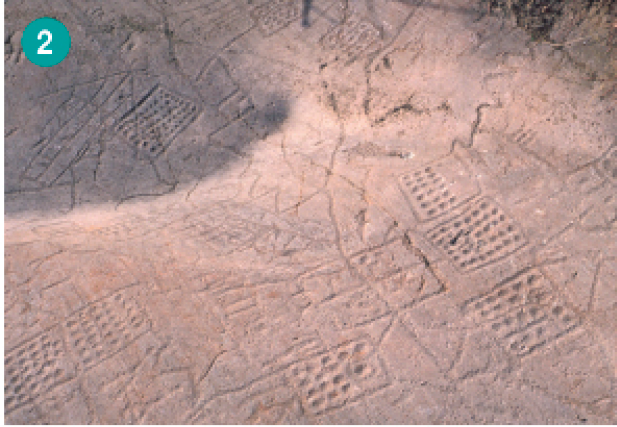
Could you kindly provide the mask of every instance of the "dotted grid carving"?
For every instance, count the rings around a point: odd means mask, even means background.
[[[174,94],[157,84],[139,101],[135,107],[124,116],[117,129],[118,132],[140,151],[150,156],[157,156],[167,148],[174,138],[196,119],[199,114],[198,106],[191,101]]]
[[[51,330],[41,334],[18,347],[6,353],[4,361],[5,385],[4,391],[5,413],[8,413],[32,401],[39,396],[44,394],[60,384],[74,377],[74,368],[67,357],[64,345],[56,330]]]
[[[305,410],[315,415],[319,415],[333,409],[338,408],[361,397],[384,387],[389,384],[385,371],[375,353],[375,349],[367,339],[360,339],[342,345],[322,354],[294,364],[287,369],[286,376],[296,389],[300,390],[302,403]]]
[[[428,221],[439,217],[479,195],[480,190],[476,181],[456,158],[449,157],[436,163],[403,175],[399,177],[400,187],[405,197],[420,222]]]
[[[267,36],[274,34],[287,26],[292,22],[300,18],[300,5],[298,0],[272,0],[254,9],[252,13],[253,18],[257,21],[262,33]]]
[[[238,5],[234,2],[222,2],[218,1],[205,5],[201,4],[200,14],[203,10],[204,17],[203,25],[191,28],[191,33],[207,43],[218,39],[222,39],[228,41],[236,35],[246,31],[254,25],[247,11],[244,7]],[[188,24],[190,29],[193,25],[190,21],[195,21],[191,18]]]
[[[5,359],[5,412],[9,412],[33,400],[59,385],[74,378],[77,372],[83,372],[120,350],[150,329],[150,321],[134,300],[130,299],[124,290],[91,304],[70,316],[63,324],[55,326],[6,354]]]
[[[549,282],[537,269],[531,269],[503,282],[487,293],[467,302],[466,309],[472,311],[481,324],[486,325],[513,354],[520,356],[525,356],[540,347],[572,331],[580,325],[580,321],[574,313],[553,296]]]
[[[340,52],[352,56],[358,55],[362,53],[378,42],[380,37],[379,31],[369,22],[362,20],[355,16],[351,16],[324,36],[321,41],[322,46],[326,49]]]
[[[459,268],[466,271],[477,269],[499,260],[515,252],[526,244],[526,240],[519,228],[502,210],[495,202],[488,198],[484,197],[468,205],[463,212],[432,229],[427,234],[432,243],[443,250]]]
[[[116,123],[131,108],[132,90],[132,76],[126,75],[107,78],[101,82],[96,83],[79,85],[61,92],[71,91],[71,97],[60,105],[55,108],[53,116],[47,123],[35,148],[36,152],[28,165],[24,174],[25,179],[36,180],[48,186],[53,184],[72,166],[78,162],[93,142],[99,141],[104,132]]]
[[[613,183],[617,184],[617,146],[614,146],[608,153],[599,160],[598,166],[601,172],[611,179]]]
[[[126,297],[124,290],[90,305],[86,308],[78,312],[68,319],[65,325],[69,346],[80,366],[86,370],[112,355],[149,330],[150,324],[146,316],[133,300]]]

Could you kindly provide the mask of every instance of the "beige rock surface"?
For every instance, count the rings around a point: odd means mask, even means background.
[[[399,0],[121,0],[5,0],[5,423],[617,423],[617,166],[616,49],[604,39],[576,43],[585,27],[556,26],[553,42],[536,40],[510,20],[488,15],[477,0]],[[63,21],[73,40],[69,57],[48,70],[33,65],[21,54],[19,39],[26,24],[44,14]]]

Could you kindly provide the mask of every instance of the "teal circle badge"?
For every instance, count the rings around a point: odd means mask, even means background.
[[[22,48],[27,58],[33,63],[41,67],[51,67],[61,62],[67,55],[70,49],[71,43],[71,39],[67,28],[59,21],[52,18],[45,17],[34,20],[26,26],[21,39]]]

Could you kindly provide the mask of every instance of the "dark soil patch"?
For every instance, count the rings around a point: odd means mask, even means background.
[[[525,28],[536,39],[547,39],[551,30],[568,7],[573,7],[580,11],[586,12],[595,11],[608,14],[612,16],[617,16],[617,0],[571,0],[567,1],[557,0],[480,0],[480,3],[489,13],[508,17],[515,16],[517,23],[520,27]]]

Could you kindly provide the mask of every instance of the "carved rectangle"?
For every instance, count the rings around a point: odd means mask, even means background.
[[[255,108],[250,98],[243,93],[242,91],[238,90],[221,103],[219,107],[219,113],[229,121],[239,118]]]
[[[337,51],[344,53],[350,56],[354,56],[362,53],[374,45],[378,43],[380,36],[379,31],[370,23],[355,16],[352,16],[340,24],[322,38],[321,44],[325,49]]]
[[[197,84],[205,104],[211,106],[218,106],[230,97],[238,90],[238,86],[230,74],[228,67],[220,58],[216,58],[204,69],[197,81]]]
[[[407,307],[414,303],[421,301],[429,297],[441,294],[446,290],[445,284],[428,268],[424,265],[418,265],[408,269],[377,283],[376,286],[381,296],[391,308],[398,309]]]
[[[137,79],[131,75],[107,79],[101,91],[92,102],[100,108],[101,123],[105,126],[103,128],[112,130],[114,126],[118,124],[120,120],[134,105],[135,100],[133,96],[134,88],[137,83]]]
[[[375,280],[375,286],[382,298],[393,308],[402,308],[430,296],[438,294],[445,290],[445,286],[426,265],[422,259],[408,248],[404,246],[400,238],[383,246],[358,255],[351,258],[351,263],[365,278]]]
[[[74,377],[75,373],[74,367],[67,356],[65,348],[58,330],[54,328],[41,334],[18,347],[6,353],[4,361],[5,398],[5,413],[8,413],[32,401],[60,384],[69,380]]]
[[[219,250],[229,253],[246,247],[255,241],[255,234],[244,224],[230,220],[230,224],[224,225],[201,234],[200,238],[206,241]]]
[[[524,356],[530,353],[536,349],[572,331],[580,325],[580,323],[573,313],[562,305],[555,302],[552,306],[546,308],[545,314],[545,318],[538,322],[530,322],[519,330],[512,331],[504,337],[506,348],[510,351],[519,356]]]
[[[207,45],[220,45],[220,43],[227,43],[240,34],[247,31],[254,25],[248,12],[245,7],[239,6],[234,2],[223,2],[217,1],[205,8],[204,12],[212,12],[202,21],[198,21],[204,25],[195,24],[200,28],[190,28],[193,24],[189,24],[189,35],[193,37],[195,36]],[[189,20],[194,22],[193,16],[195,12],[187,12],[191,15]]]
[[[167,148],[174,138],[196,119],[199,113],[197,105],[192,101],[172,93],[160,85],[156,85],[138,102],[134,108],[125,115],[117,128],[118,132],[140,151],[152,156],[157,156]]]
[[[271,35],[279,31],[287,26],[295,20],[300,18],[300,6],[298,0],[275,0],[267,2],[253,10],[252,15],[254,19],[258,22],[260,29],[265,36]]]
[[[324,302],[322,306],[316,306],[317,314],[314,316],[326,322],[324,324],[328,330],[341,329],[348,329],[368,324],[389,314],[390,310],[387,305],[379,296],[375,289],[369,286],[364,287],[348,291]]]
[[[611,150],[610,150],[600,159],[598,163],[598,167],[602,173],[606,176],[615,184],[617,184],[617,146],[613,146]]]
[[[418,220],[422,222],[435,219],[462,205],[480,194],[480,190],[476,181],[457,158],[450,156],[432,164],[403,175],[399,179],[400,188]]]
[[[39,179],[49,185],[57,179],[75,159],[76,155],[84,148],[89,136],[98,129],[95,116],[96,107],[92,105],[85,105],[71,120],[63,125],[45,144],[36,155],[26,171],[26,176],[31,179]]]
[[[150,326],[148,318],[135,301],[126,296],[126,291],[120,291],[108,297],[93,303],[71,316],[64,325],[67,335],[67,342],[75,358],[83,369],[88,369],[121,349],[149,330]]]
[[[385,371],[376,355],[373,345],[366,339],[360,339],[346,343],[314,357],[296,363],[289,367],[285,374],[288,380],[295,388],[300,390],[302,403],[304,410],[315,415],[319,415],[333,409],[341,407],[363,396],[386,386],[389,382]]]
[[[581,323],[576,315],[553,295],[549,282],[538,270],[531,269],[501,283],[491,291],[467,303],[466,308],[471,311],[479,322],[489,328],[512,353],[521,356],[528,354],[537,348],[575,329]]]
[[[485,197],[470,204],[459,214],[427,232],[427,236],[434,245],[442,249],[459,268],[466,271],[474,270],[495,262],[515,252],[526,244],[526,239],[516,223],[492,200]]]
[[[383,246],[352,257],[351,264],[365,277],[379,280],[384,279],[402,271],[407,268],[424,263],[421,259],[404,246],[401,239],[398,239]]]
[[[105,79],[104,83],[87,84],[79,85],[73,88],[77,93],[82,88],[82,99],[72,98],[59,108],[53,119],[49,121],[41,136],[41,146],[36,148],[37,152],[33,157],[25,173],[26,178],[40,181],[48,186],[53,184],[72,166],[78,162],[88,148],[110,125],[115,123],[129,108],[131,103],[131,78],[127,77],[116,76]],[[85,86],[91,86],[88,90]]]

